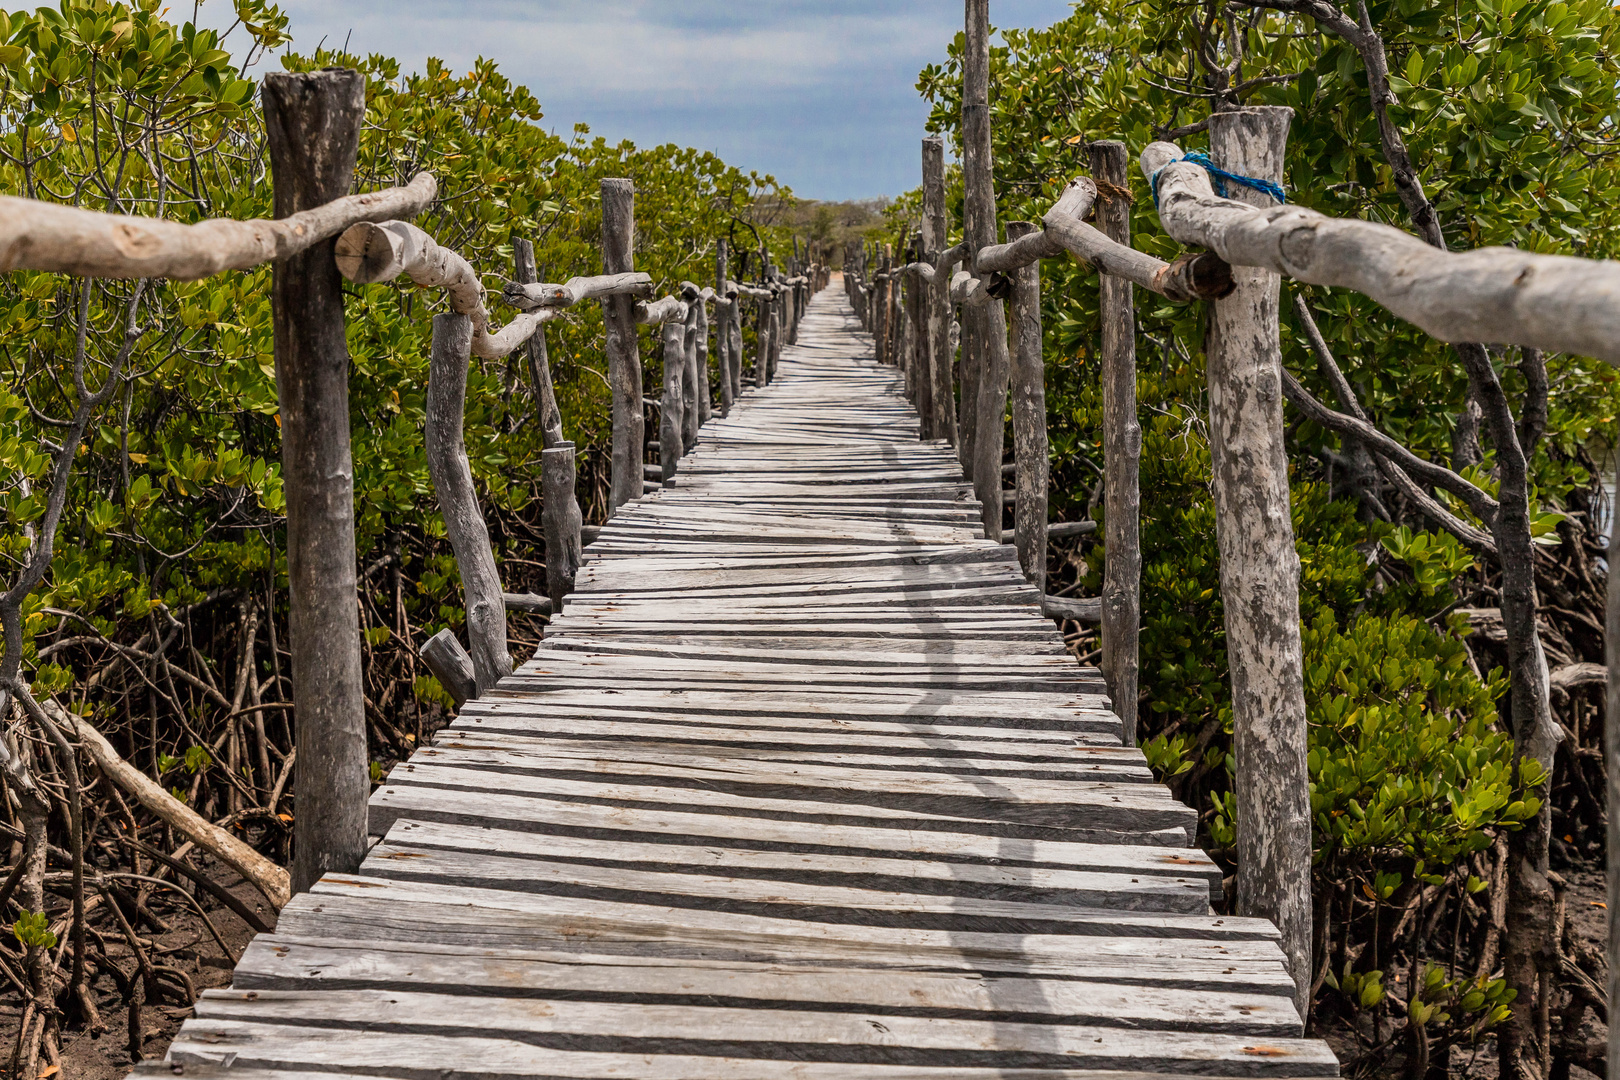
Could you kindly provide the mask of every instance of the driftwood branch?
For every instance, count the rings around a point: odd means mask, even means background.
[[[586,300],[616,295],[627,295],[645,299],[651,296],[652,282],[650,275],[642,271],[586,277],[575,276],[562,284],[508,282],[503,289],[503,298],[510,305],[525,312],[540,308],[567,308]]]
[[[635,320],[639,325],[652,325],[684,321],[688,307],[679,297],[667,296],[653,302],[638,302],[635,306]]]
[[[476,271],[459,253],[437,244],[426,232],[402,220],[378,223],[364,222],[350,227],[339,236],[334,253],[338,268],[345,278],[360,285],[388,281],[403,275],[422,287],[445,289],[452,311],[468,317],[473,327],[471,354],[486,358],[505,357],[529,339],[543,323],[559,315],[559,308],[543,308],[522,314],[497,331],[491,332],[484,287]]]
[[[105,737],[87,721],[48,701],[42,706],[52,711],[54,720],[64,728],[70,730],[104,775],[132,796],[154,815],[239,872],[261,892],[279,912],[291,896],[289,875],[285,870],[224,829],[212,824],[175,798],[142,772],[121,758]]]
[[[1207,247],[1232,265],[1262,267],[1307,283],[1355,289],[1437,338],[1451,343],[1498,342],[1597,357],[1620,366],[1620,262],[1534,254],[1500,246],[1449,254],[1395,227],[1361,220],[1331,218],[1312,210],[1285,204],[1261,208],[1214,196],[1208,174],[1200,165],[1181,161],[1180,147],[1157,141],[1141,152],[1141,167],[1146,176],[1158,175],[1160,218],[1165,230],[1179,242]]]
[[[166,278],[191,281],[229,270],[242,270],[295,255],[359,222],[413,217],[431,203],[437,192],[435,177],[424,171],[403,187],[339,198],[318,207],[275,220],[211,220],[189,225],[151,218],[110,214],[8,196],[0,197],[0,271],[27,269],[101,278]]]
[[[1055,257],[1064,253],[1066,249],[1056,238],[1043,231],[1035,231],[1007,243],[983,248],[975,255],[974,270],[981,276],[994,272],[1007,272],[1042,259]],[[1062,214],[1077,221],[1083,220],[1096,200],[1097,188],[1095,183],[1090,177],[1080,177],[1070,182],[1048,213]]]

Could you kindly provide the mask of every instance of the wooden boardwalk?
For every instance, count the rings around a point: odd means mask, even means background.
[[[247,949],[230,990],[206,992],[154,1075],[347,1074],[411,1077],[879,1080],[1188,1073],[1225,1076],[1335,1076],[1338,1066],[1324,1043],[1305,1040],[1271,925],[1209,914],[1218,869],[1190,844],[1197,817],[1152,779],[1139,751],[1123,747],[1097,671],[1075,665],[1017,569],[1013,549],[984,540],[977,506],[949,447],[921,442],[894,369],[877,367],[839,288],[816,297],[773,385],[709,424],[673,485],[622,509],[590,548],[575,592],[534,658],[390,775],[371,801],[372,831],[383,837],[357,875],[328,875]]]

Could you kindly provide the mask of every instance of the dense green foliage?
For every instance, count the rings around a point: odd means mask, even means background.
[[[119,728],[147,689],[127,671],[92,695],[89,682],[109,656],[99,639],[129,641],[216,596],[274,611],[285,591],[279,439],[267,267],[190,283],[152,283],[134,314],[140,330],[129,370],[79,452],[52,573],[27,604],[25,666],[39,693],[54,693]],[[637,268],[650,272],[660,295],[687,279],[712,282],[717,237],[753,249],[755,201],[792,202],[772,178],[739,172],[709,153],[673,146],[611,145],[580,126],[566,140],[543,129],[541,103],[486,60],[459,74],[432,60],[422,73],[402,75],[395,60],[322,51],[279,58],[289,70],[352,65],[368,74],[368,103],[356,183],[361,191],[402,182],[424,168],[437,176],[441,198],[418,223],[478,267],[497,298],[518,237],[533,239],[542,281],[600,272],[598,180],[628,176],[637,183]],[[182,220],[270,217],[271,190],[255,83],[213,32],[168,21],[158,1],[63,0],[59,7],[0,17],[0,189],[41,199]],[[347,308],[358,549],[367,568],[393,561],[396,581],[377,571],[364,592],[369,687],[381,754],[408,748],[419,695],[437,699],[436,684],[415,672],[413,642],[462,619],[460,592],[424,461],[421,437],[431,320],[442,298],[398,283],[352,289]],[[88,288],[88,382],[96,387],[119,345],[132,285],[17,272],[0,279],[0,555],[14,568],[40,516],[57,424],[72,413],[78,306]],[[537,580],[540,433],[521,355],[473,365],[467,392],[466,440],[510,588]],[[580,447],[580,496],[588,514],[604,510],[608,401],[599,306],[591,304],[548,326],[553,371],[566,434]],[[157,769],[181,760],[192,743],[221,748],[206,715],[225,711],[185,679],[156,703],[176,716],[152,745],[131,741]],[[228,685],[221,648],[235,621],[228,609],[219,624],[190,625],[175,657],[202,684]],[[287,42],[286,20],[261,0],[239,0],[236,33],[252,36],[251,62]],[[646,383],[655,399],[662,372],[655,340],[645,334]],[[280,668],[273,654],[257,665],[257,680]]]
[[[1494,604],[1495,569],[1401,505],[1384,521],[1348,491],[1337,438],[1289,413],[1294,523],[1299,550],[1319,892],[1351,904],[1416,903],[1421,881],[1461,894],[1481,886],[1471,858],[1538,808],[1521,794],[1541,778],[1512,770],[1512,741],[1497,713],[1506,687],[1501,655],[1449,610]],[[1038,220],[1071,177],[1087,173],[1087,142],[1121,138],[1134,155],[1157,137],[1204,150],[1203,121],[1219,102],[1286,105],[1295,110],[1285,171],[1290,200],[1330,213],[1410,225],[1389,178],[1360,56],[1305,18],[1226,2],[1103,0],[1044,30],[1007,30],[992,48],[991,103],[999,220]],[[1398,103],[1392,110],[1453,247],[1502,244],[1599,258],[1620,254],[1614,126],[1620,117],[1620,14],[1600,0],[1470,0],[1454,5],[1395,0],[1368,5],[1370,21],[1386,41]],[[1143,436],[1142,680],[1145,749],[1154,768],[1207,814],[1210,841],[1229,846],[1242,794],[1229,792],[1231,724],[1205,416],[1201,311],[1137,291],[1138,392]],[[1547,624],[1550,664],[1602,659],[1591,557],[1595,550],[1593,440],[1612,444],[1620,389],[1611,368],[1578,357],[1551,357],[1550,423],[1531,460],[1540,588],[1566,610]],[[1429,459],[1450,459],[1467,382],[1451,351],[1353,292],[1312,288],[1305,295],[1361,402],[1379,426]],[[1055,518],[1099,517],[1102,457],[1096,274],[1067,259],[1042,263]],[[961,37],[943,62],[922,71],[918,86],[933,105],[930,128],[959,138]],[[1133,169],[1132,244],[1167,260],[1180,252],[1158,225],[1147,182]],[[1099,591],[1102,531],[1055,557],[1053,588],[1079,577],[1082,593]],[[1334,397],[1295,330],[1284,283],[1284,364],[1325,401]],[[1598,806],[1554,806],[1558,832],[1595,838]],[[1511,348],[1495,357],[1515,407],[1525,390]],[[1501,1004],[1500,986],[1458,1010],[1476,1020]],[[1493,491],[1491,450],[1466,474]],[[1595,710],[1567,703],[1566,725],[1580,732]],[[915,193],[893,207],[896,225],[916,215]],[[1586,789],[1580,776],[1561,778],[1554,790]],[[1462,998],[1436,983],[1431,1000]]]

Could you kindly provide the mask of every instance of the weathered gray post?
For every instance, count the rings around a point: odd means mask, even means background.
[[[740,293],[730,300],[726,328],[729,342],[730,372],[733,402],[740,398],[742,391],[742,297]]]
[[[732,355],[730,351],[730,322],[735,303],[727,299],[726,281],[728,272],[727,241],[723,238],[717,241],[715,275],[715,341],[721,396],[721,416],[728,416],[734,400],[734,387],[731,371]]]
[[[470,361],[473,325],[466,315],[447,313],[434,316],[424,438],[425,457],[462,581],[469,652],[473,661],[479,697],[513,671],[507,644],[507,624],[502,589],[486,526],[477,499],[464,442],[465,387]]]
[[[603,298],[605,349],[612,395],[612,423],[609,516],[622,504],[640,497],[643,491],[644,410],[634,297],[623,295]],[[603,269],[606,274],[633,272],[634,222],[634,185],[630,179],[602,179],[601,184]]]
[[[949,329],[951,322],[948,269],[938,268],[927,295],[928,330],[931,371],[929,379],[933,397],[932,410],[932,429],[926,433],[929,438],[944,439],[953,445],[958,442]],[[922,141],[922,151],[924,247],[930,260],[935,260],[948,244],[948,230],[944,178],[943,139],[935,135]]]
[[[545,540],[547,585],[554,617],[563,611],[563,596],[573,591],[576,574],[581,562],[581,514],[576,495],[575,445],[565,441],[542,451],[542,529]]]
[[[1281,931],[1281,944],[1297,986],[1296,1003],[1304,1016],[1311,977],[1311,833],[1298,590],[1299,568],[1291,522],[1279,336],[1279,276],[1253,267],[1232,267],[1235,292],[1214,303],[1206,343],[1213,481],[1234,718],[1237,814],[1237,913],[1270,919]],[[1239,175],[1281,182],[1291,110],[1284,107],[1257,107],[1213,114],[1210,125],[1211,157],[1216,165]],[[1269,196],[1235,183],[1228,188],[1229,197],[1255,205],[1272,205]]]
[[[695,301],[695,348],[693,361],[697,393],[696,423],[700,427],[712,418],[712,394],[709,373],[709,321],[706,303],[700,296]]]
[[[544,448],[556,447],[562,440],[561,411],[557,405],[550,371],[544,324],[535,331],[525,344]],[[514,280],[520,284],[529,284],[538,281],[533,245],[528,239],[514,239]]]
[[[1040,265],[1038,259],[1015,271],[1012,304],[1014,346],[1011,365],[1011,395],[1015,464],[1015,542],[1021,568],[1031,584],[1044,594],[1048,506],[1049,450],[1045,414]],[[1009,242],[1036,231],[1038,227],[1030,222],[1009,222],[1006,229]]]
[[[1123,278],[1100,274],[1100,306],[1105,478],[1105,564],[1101,601],[1102,670],[1116,712],[1121,718],[1125,744],[1135,745],[1137,728],[1141,559],[1139,475],[1142,433],[1137,414],[1133,285]],[[1092,143],[1090,153],[1093,178],[1098,182],[1099,194],[1095,212],[1097,227],[1111,239],[1129,247],[1128,150],[1119,140]]]
[[[766,358],[767,368],[767,382],[774,381],[781,351],[783,336],[782,311],[782,297],[778,290],[769,305],[770,333],[769,337],[770,347]]]
[[[355,872],[366,852],[366,810],[369,776],[359,633],[348,394],[349,367],[340,276],[330,240],[273,264],[272,311],[287,523],[290,643],[298,766],[291,888],[304,892],[325,872]],[[316,72],[266,74],[262,92],[276,218],[313,208],[350,193],[365,103],[365,77],[352,70],[329,69]]]
[[[887,364],[891,362],[888,350],[888,316],[889,306],[887,297],[892,260],[889,253],[888,245],[885,245],[879,271],[874,277],[873,333],[876,352],[876,359],[879,364]]]
[[[705,408],[707,393],[706,362],[707,352],[705,311],[700,289],[692,282],[683,282],[682,297],[687,306],[684,324],[683,395],[683,445],[688,450],[696,443],[699,426],[708,416]]]
[[[976,495],[981,502],[984,528],[989,539],[1000,541],[1002,513],[1000,483],[1009,369],[1005,308],[1001,300],[991,299],[979,307],[973,319],[977,374],[976,409],[970,463]],[[964,196],[970,259],[979,249],[997,243],[991,135],[988,99],[989,63],[989,0],[967,0],[962,112]]]
[[[686,332],[682,322],[671,320],[662,324],[663,394],[660,410],[660,446],[661,478],[666,483],[675,476],[679,462],[685,451],[684,396],[684,384],[686,380],[685,345]]]

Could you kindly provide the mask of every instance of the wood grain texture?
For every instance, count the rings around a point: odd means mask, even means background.
[[[1137,413],[1134,303],[1131,281],[1104,272],[1099,279],[1105,478],[1105,561],[1101,611],[1102,669],[1116,713],[1120,716],[1126,743],[1135,745],[1137,728],[1141,566],[1139,482],[1142,432]],[[1101,141],[1090,145],[1092,172],[1114,192],[1128,190],[1128,150],[1122,141]],[[1130,203],[1123,198],[1110,194],[1097,205],[1098,228],[1113,242],[1130,246]]]
[[[367,826],[380,840],[357,872],[328,875],[247,949],[232,990],[205,996],[172,1051],[188,1071],[225,1063],[251,1080],[260,1072],[436,1076],[446,1068],[471,1077],[952,1078],[1335,1075],[1325,1045],[1304,1038],[1276,928],[1264,920],[1211,914],[1222,871],[1188,843],[1198,817],[1154,780],[1139,749],[1124,746],[1099,673],[1072,660],[1008,546],[991,542],[951,445],[923,435],[902,383],[920,361],[884,366],[839,282],[792,307],[793,280],[773,300],[781,351],[776,377],[710,419],[669,484],[624,507],[597,534],[532,659],[475,700],[376,789]]]
[[[512,672],[502,588],[486,524],[478,502],[463,437],[463,418],[472,333],[471,321],[462,314],[448,313],[434,316],[429,380],[425,407],[424,450],[440,510],[462,582],[469,648],[475,671],[479,695]]]
[[[1310,869],[1312,849],[1302,651],[1298,605],[1299,564],[1293,535],[1284,429],[1279,330],[1279,275],[1268,269],[1234,265],[1235,292],[1214,304],[1206,345],[1210,407],[1210,439],[1222,592],[1232,680],[1236,790],[1242,793],[1237,825],[1239,911],[1271,919],[1281,928],[1303,1009],[1310,981],[1311,916]],[[1291,109],[1258,107],[1214,114],[1211,123],[1212,156],[1217,165],[1237,174],[1281,181]],[[1255,205],[1272,203],[1269,196],[1241,187],[1238,197]]]
[[[273,263],[271,298],[287,521],[289,620],[295,734],[300,756],[292,889],[300,892],[327,871],[357,868],[365,850],[364,815],[369,776],[359,633],[348,388],[349,370],[341,282],[329,242]],[[267,74],[262,92],[276,215],[284,218],[344,196],[351,186],[364,112],[365,80],[358,72],[330,69],[306,74]]]

